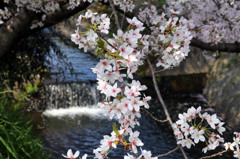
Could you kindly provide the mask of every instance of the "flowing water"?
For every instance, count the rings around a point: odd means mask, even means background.
[[[77,75],[78,76],[72,77],[69,72],[66,72],[66,78],[57,77],[57,69],[53,67],[52,72],[56,72],[52,76],[53,80],[47,80],[45,86],[46,90],[47,110],[43,112],[42,117],[43,123],[43,129],[39,131],[39,135],[43,138],[45,144],[45,148],[52,153],[52,159],[58,159],[63,158],[61,154],[66,154],[67,150],[71,148],[74,152],[77,150],[81,151],[80,157],[85,153],[89,154],[89,158],[94,158],[93,149],[96,149],[99,145],[103,135],[109,135],[112,131],[112,124],[117,121],[109,119],[103,115],[103,110],[96,107],[97,103],[102,97],[96,89],[96,85],[94,81],[97,77],[91,72],[90,68],[94,68],[98,60],[96,57],[81,52],[76,48],[72,47],[62,42],[59,38],[55,37],[54,39],[64,53],[69,57],[73,64],[74,70]],[[144,113],[143,112],[140,122],[141,127],[135,127],[140,133],[140,138],[145,144],[143,149],[152,151],[153,156],[167,152],[176,147],[176,142],[168,123],[162,124],[157,123]],[[166,102],[174,119],[176,119],[178,112],[186,111],[186,109],[192,106],[203,106],[203,108],[207,108],[207,102],[203,96],[199,93],[176,95],[166,97]],[[164,114],[158,101],[154,99],[150,104],[152,108],[150,111],[157,117],[164,120]],[[120,159],[126,153],[121,146],[117,149],[110,153],[109,157],[113,159]],[[180,151],[177,151],[163,158],[170,159],[176,159],[183,158]],[[191,158],[199,158],[200,150],[190,150],[192,151],[187,150],[187,155]],[[58,79],[65,80],[61,83],[54,82]],[[58,60],[53,60],[53,64],[57,64]],[[151,80],[144,83],[151,85]]]

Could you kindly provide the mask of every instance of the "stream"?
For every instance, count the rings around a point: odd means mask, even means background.
[[[52,79],[46,79],[45,84],[47,105],[47,109],[42,114],[42,120],[43,128],[38,133],[43,140],[47,151],[51,152],[52,156],[51,159],[58,159],[63,158],[62,154],[66,155],[67,151],[70,147],[73,151],[80,151],[80,157],[87,153],[90,159],[94,157],[93,150],[98,147],[104,135],[109,135],[112,131],[112,124],[118,121],[114,120],[110,120],[103,115],[103,110],[97,108],[97,104],[102,98],[98,91],[96,89],[96,75],[92,73],[91,68],[95,67],[98,61],[96,57],[86,53],[82,53],[79,49],[65,42],[58,37],[53,37],[53,39],[60,48],[62,52],[66,55],[73,65],[75,75],[72,77],[69,71],[64,72],[65,77],[59,76],[57,66],[62,64],[56,59],[52,58],[52,69],[50,70],[52,73]],[[141,127],[136,127],[136,130],[140,132],[140,138],[145,144],[142,149],[151,150],[154,156],[165,153],[176,147],[176,142],[171,129],[167,123],[159,124],[152,120],[146,113],[142,112],[141,114],[140,123]],[[208,103],[201,93],[191,93],[187,94],[182,94],[164,95],[165,101],[170,111],[174,121],[176,121],[177,115],[179,113],[185,111],[192,106],[201,106],[206,109],[208,108]],[[150,104],[150,111],[157,117],[164,120],[164,114],[158,101],[154,98]],[[109,158],[116,159],[123,159],[123,154],[127,154],[120,145],[117,150],[113,150],[109,155]],[[190,159],[197,158],[203,155],[200,148],[194,148],[190,150],[186,149],[186,153]],[[177,151],[163,158],[168,159],[178,159],[183,157],[180,151]],[[151,87],[152,83],[151,79],[143,79],[144,84]]]

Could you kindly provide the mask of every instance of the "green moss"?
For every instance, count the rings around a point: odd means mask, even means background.
[[[219,74],[223,74],[223,69],[221,67],[219,70]]]
[[[233,64],[236,64],[240,62],[240,59],[236,57],[235,57],[231,60]]]
[[[232,63],[228,62],[225,64],[225,67],[230,68],[231,64]]]
[[[237,77],[234,78],[229,81],[234,85],[235,85],[237,81]]]
[[[157,81],[160,85],[161,81],[161,77],[157,77]]]
[[[38,88],[36,83],[33,84],[33,86],[30,82],[25,88],[26,92],[29,94],[34,94],[38,92]]]
[[[166,4],[166,0],[157,0],[158,5],[160,5],[161,6]]]
[[[240,93],[236,95],[239,99],[240,97]]]
[[[138,69],[136,73],[141,76],[144,77],[145,75],[145,71],[144,71],[140,69]]]

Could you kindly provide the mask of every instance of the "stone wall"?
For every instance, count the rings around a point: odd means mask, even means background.
[[[210,72],[209,70],[208,78],[204,92],[204,94],[208,99],[211,105],[216,107],[217,112],[227,123],[230,126],[236,131],[240,131],[240,54],[236,54],[230,53],[232,54],[223,54],[212,63],[212,66]]]

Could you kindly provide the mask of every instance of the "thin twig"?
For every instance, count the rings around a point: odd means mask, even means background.
[[[178,150],[181,146],[179,144],[177,147],[173,149],[166,153],[158,155],[157,157],[160,157],[158,158],[166,156]]]
[[[160,120],[153,116],[150,112],[143,108],[140,108],[143,110],[154,120],[160,123],[167,122],[168,120],[167,119],[163,120]]]
[[[165,69],[167,68],[159,70],[158,71],[154,71],[155,74],[158,73],[162,72],[168,69],[169,68]]]
[[[221,156],[223,153],[227,152],[227,150],[223,150],[225,151],[222,151],[212,155],[203,157],[199,159],[205,159],[212,158],[217,156]]]
[[[116,50],[118,50],[118,49],[106,40],[99,32],[95,31],[94,32],[102,39],[109,45]]]
[[[154,72],[155,74],[158,73],[165,71],[167,69],[162,69]]]
[[[174,67],[170,66],[172,67],[162,69],[157,71],[154,71],[155,75],[157,73],[163,72],[163,71],[172,69]]]
[[[126,13],[125,11],[122,18],[121,27],[122,29],[123,27],[125,17],[126,19],[125,13]]]
[[[109,0],[109,2],[113,11],[115,19],[115,22],[119,30],[121,30],[121,26],[120,28],[118,16],[117,14],[112,0]]]
[[[158,98],[161,103],[164,110],[166,116],[173,130],[174,130],[173,123],[168,111],[168,110],[164,101],[163,100],[159,89],[158,86],[156,78],[153,67],[149,59],[147,57],[147,61],[150,68],[152,74],[152,78],[155,90],[157,94]],[[182,147],[180,145],[180,149],[185,159],[188,159]],[[176,141],[178,141],[178,139],[176,137],[175,135]]]

